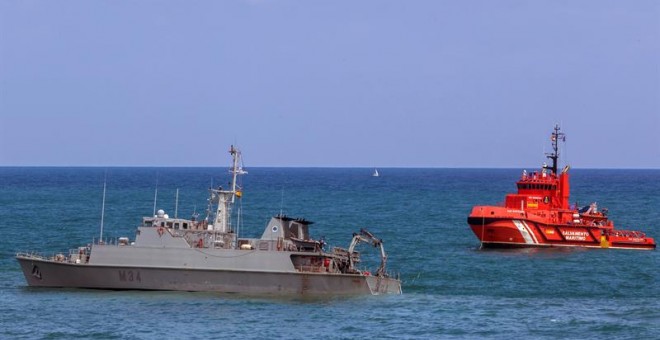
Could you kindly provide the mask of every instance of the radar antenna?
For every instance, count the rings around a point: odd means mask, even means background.
[[[562,132],[560,132],[560,127],[557,123],[551,136],[552,146],[553,152],[545,155],[546,157],[552,160],[552,167],[551,167],[553,175],[557,175],[558,171],[558,163],[559,153],[558,144],[559,140],[565,142],[565,134]]]

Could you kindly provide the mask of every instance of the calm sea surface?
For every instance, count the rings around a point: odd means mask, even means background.
[[[381,177],[371,178],[372,169],[340,169],[250,168],[243,181],[241,236],[258,238],[270,216],[279,212],[316,221],[311,231],[315,239],[324,236],[330,245],[347,247],[353,232],[365,227],[384,240],[389,257],[388,268],[401,274],[404,294],[400,296],[379,296],[327,299],[301,299],[255,298],[224,294],[28,288],[14,256],[18,251],[36,250],[49,254],[89,243],[99,232],[103,179],[107,170],[105,236],[132,236],[142,216],[152,214],[154,191],[158,177],[158,206],[174,216],[176,188],[180,188],[178,215],[183,218],[206,209],[206,188],[227,183],[226,168],[0,168],[0,338],[91,339],[216,338],[407,338],[594,338],[660,339],[660,253],[656,251],[600,250],[479,250],[479,243],[465,222],[472,205],[501,203],[506,193],[513,191],[521,170],[451,169],[380,169]],[[642,230],[660,240],[660,170],[572,170],[572,202],[596,203],[608,208],[617,228]]]

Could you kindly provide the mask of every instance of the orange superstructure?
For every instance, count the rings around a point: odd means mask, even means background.
[[[570,190],[568,166],[558,173],[558,142],[565,140],[565,135],[560,132],[559,126],[555,126],[552,136],[553,152],[546,156],[553,161],[551,166],[543,165],[542,170],[529,173],[524,171],[517,183],[517,193],[507,194],[504,204],[500,206],[474,206],[468,218],[468,224],[485,247],[544,247],[557,246],[603,248],[646,249],[655,249],[656,245],[654,239],[639,231],[617,230],[607,216],[607,208],[600,211],[595,203],[581,209],[569,205]]]

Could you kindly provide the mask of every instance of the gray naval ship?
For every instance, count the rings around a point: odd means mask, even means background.
[[[271,218],[260,238],[241,238],[236,235],[230,220],[233,203],[243,195],[236,177],[246,173],[240,165],[240,151],[232,146],[229,151],[233,159],[231,190],[210,189],[209,212],[204,220],[171,218],[161,209],[154,216],[144,217],[137,229],[134,241],[122,236],[114,242],[95,241],[91,244],[73,249],[68,252],[47,256],[36,253],[20,253],[16,255],[29,286],[107,289],[199,291],[252,294],[311,295],[401,294],[401,280],[386,271],[387,256],[383,247],[383,242],[368,231],[363,229],[354,234],[348,248],[335,247],[326,252],[324,240],[311,239],[309,232],[310,221],[278,215]],[[360,254],[357,250],[358,244],[368,244],[379,250],[380,264],[373,272],[360,267]]]

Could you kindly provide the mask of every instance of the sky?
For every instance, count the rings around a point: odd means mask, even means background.
[[[241,148],[246,166],[307,167],[438,167],[515,168],[540,166],[550,148],[550,132],[558,122],[567,136],[561,159],[575,168],[660,168],[660,1],[556,0],[551,1],[471,0],[393,1],[268,1],[262,0],[186,1],[0,1],[0,166],[225,166],[229,163],[228,146],[235,143]]]

